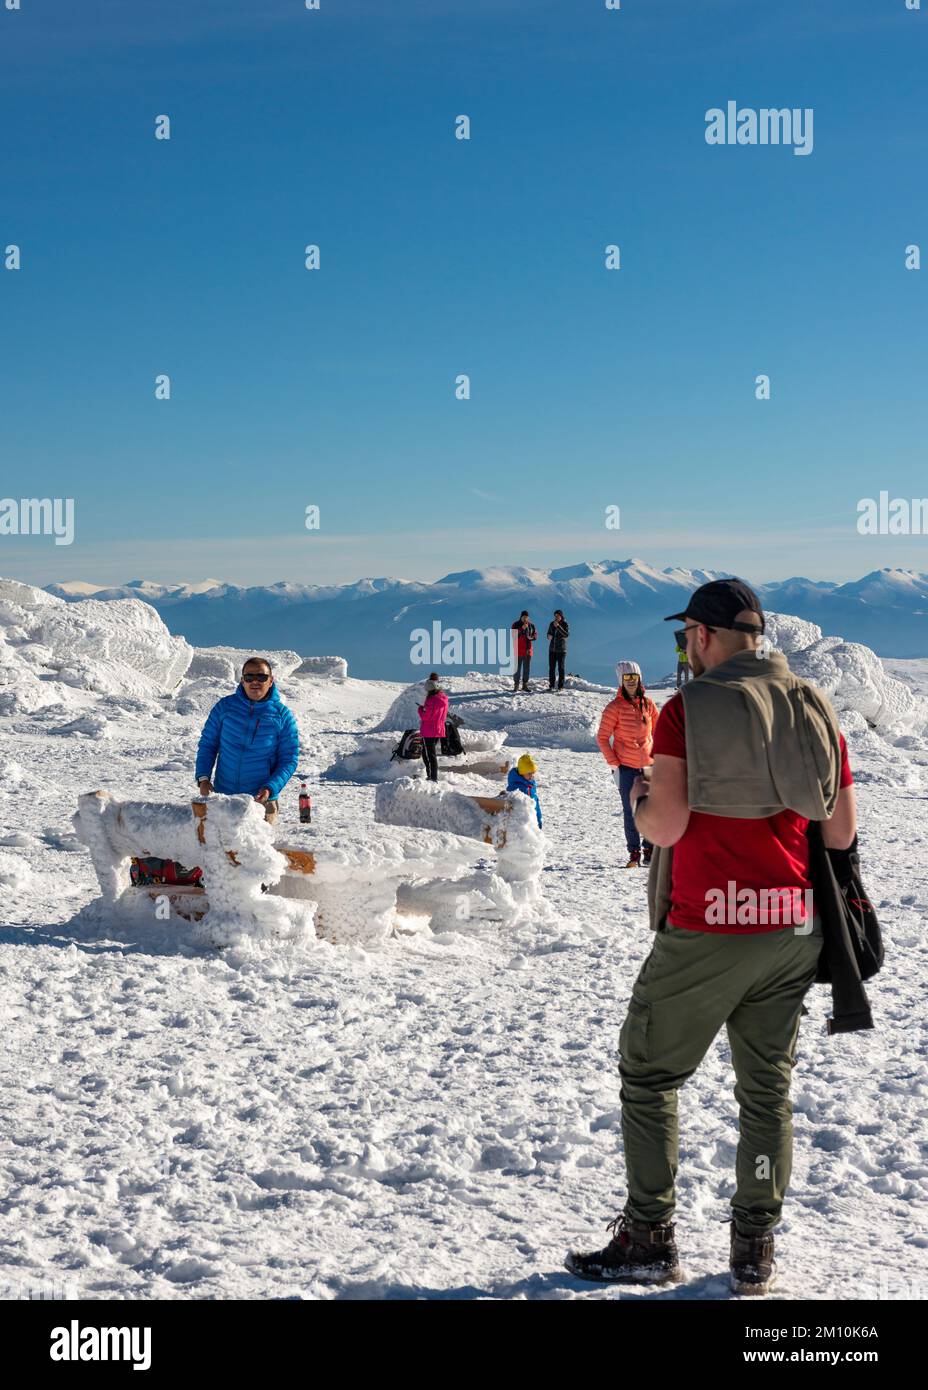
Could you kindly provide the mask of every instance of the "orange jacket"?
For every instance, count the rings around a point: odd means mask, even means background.
[[[597,742],[609,766],[614,768],[622,764],[636,768],[650,765],[653,761],[651,754],[653,735],[659,714],[658,708],[646,694],[643,703],[643,713],[639,711],[638,701],[625,700],[621,688],[616,697],[604,709],[597,734]]]

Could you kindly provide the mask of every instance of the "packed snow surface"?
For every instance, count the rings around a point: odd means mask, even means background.
[[[588,734],[613,689],[580,684],[563,695],[514,696],[489,677],[449,681],[471,729],[506,734],[505,751],[536,753],[545,834],[534,841],[528,798],[521,813],[531,854],[541,847],[537,900],[506,900],[498,849],[451,828],[375,823],[376,783],[320,781],[320,772],[373,735],[406,727],[409,693],[396,684],[323,674],[282,674],[280,690],[297,715],[314,808],[311,826],[298,823],[296,781],[283,791],[276,841],[314,850],[325,865],[316,891],[340,898],[353,887],[387,927],[378,945],[244,933],[222,949],[198,943],[190,926],[104,911],[92,857],[71,823],[81,794],[101,789],[119,803],[189,807],[196,742],[210,703],[231,690],[227,666],[197,663],[153,624],[120,645],[117,602],[102,605],[115,621],[95,638],[62,620],[53,597],[4,583],[0,659],[16,690],[0,707],[0,1005],[6,1060],[0,1093],[4,1218],[0,1231],[0,1285],[14,1296],[51,1289],[84,1298],[728,1299],[726,1226],[738,1127],[728,1046],[723,1033],[681,1095],[677,1224],[686,1281],[664,1290],[586,1285],[561,1268],[565,1248],[600,1246],[625,1194],[616,1059],[618,1032],[635,976],[650,947],[643,873],[618,869],[625,857],[616,787]],[[886,932],[887,966],[868,987],[877,1027],[870,1033],[826,1037],[831,993],[819,985],[808,996],[793,1084],[795,1163],[778,1242],[778,1299],[922,1298],[928,1285],[928,1079],[924,998],[928,965],[928,744],[918,711],[928,689],[928,660],[892,664],[911,703],[891,707],[884,668],[840,645],[819,650],[848,741],[860,808],[863,874]],[[487,795],[486,778],[442,773],[439,790]],[[163,845],[187,854],[180,821],[165,812]],[[91,601],[66,606],[75,621],[97,623]],[[802,631],[794,656],[816,651],[822,637]],[[267,839],[252,813],[257,857]]]

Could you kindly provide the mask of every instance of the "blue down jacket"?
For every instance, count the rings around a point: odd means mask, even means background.
[[[234,694],[218,700],[210,712],[200,738],[196,761],[196,780],[210,778],[217,793],[256,795],[264,786],[270,789],[271,799],[276,799],[297,768],[299,753],[299,734],[293,714],[281,699],[275,683],[262,701],[251,701],[239,684]]]
[[[511,768],[508,774],[507,783],[507,791],[517,790],[531,797],[534,801],[538,825],[542,828],[542,817],[535,780],[526,778],[518,772],[517,768]]]

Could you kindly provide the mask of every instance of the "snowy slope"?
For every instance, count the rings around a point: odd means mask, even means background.
[[[720,1038],[682,1095],[678,1230],[687,1281],[663,1292],[584,1285],[560,1268],[566,1246],[600,1244],[623,1195],[616,1038],[634,977],[649,948],[644,874],[625,874],[618,796],[598,752],[563,746],[564,725],[585,726],[612,689],[527,697],[547,836],[544,894],[555,916],[508,931],[472,923],[434,936],[410,919],[380,951],[282,945],[259,953],[196,951],[183,933],[74,929],[72,917],[96,892],[88,858],[69,827],[77,792],[100,786],[121,797],[180,802],[192,792],[192,754],[208,705],[231,686],[200,667],[168,694],[115,705],[113,695],[46,681],[104,719],[105,741],[77,731],[56,738],[30,708],[0,714],[1,1013],[6,1046],[0,1105],[6,1219],[0,1229],[0,1283],[20,1290],[52,1285],[88,1298],[727,1298],[727,1217],[737,1131],[727,1044]],[[876,1296],[910,1297],[928,1282],[928,1098],[924,998],[928,967],[928,747],[923,732],[884,736],[852,710],[844,721],[858,784],[864,871],[887,934],[888,966],[869,989],[878,1027],[873,1033],[827,1038],[828,989],[812,990],[794,1079],[795,1169],[779,1243],[779,1299]],[[280,686],[299,719],[306,768],[324,768],[409,698],[395,683],[285,674]],[[298,826],[293,785],[282,797],[282,831],[291,842],[363,844],[373,822],[374,786],[321,783],[313,777],[314,823],[309,833]],[[486,708],[499,720],[510,697],[488,685]],[[928,689],[923,667],[903,681],[914,696]],[[508,725],[510,742],[527,728],[521,719]]]

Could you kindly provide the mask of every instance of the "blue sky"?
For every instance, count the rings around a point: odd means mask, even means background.
[[[0,496],[74,497],[75,544],[0,535],[0,572],[40,584],[68,578],[334,582],[382,573],[422,579],[489,564],[557,565],[609,556],[736,570],[760,581],[797,573],[844,580],[885,564],[928,570],[928,537],[857,535],[859,498],[926,496],[926,277],[904,269],[904,247],[928,244],[926,81],[928,14],[897,0],[662,0],[609,11],[597,0],[324,0],[318,13],[293,0],[163,0],[145,7],[114,0],[24,0],[21,12],[0,11],[0,246],[21,245],[23,269],[0,272]],[[815,150],[707,145],[704,113],[732,99],[742,106],[813,108]],[[304,270],[303,246],[321,245],[322,270]],[[621,245],[622,270],[603,269],[606,244]],[[172,400],[154,400],[157,374],[171,374]],[[171,142],[154,140],[155,116],[171,116]],[[772,400],[754,399],[756,374],[770,374]],[[471,375],[472,400],[454,399],[457,374]],[[453,138],[459,113],[473,122],[470,142]],[[304,529],[306,505],[321,507],[321,530]],[[621,531],[604,528],[607,506],[621,507]]]

